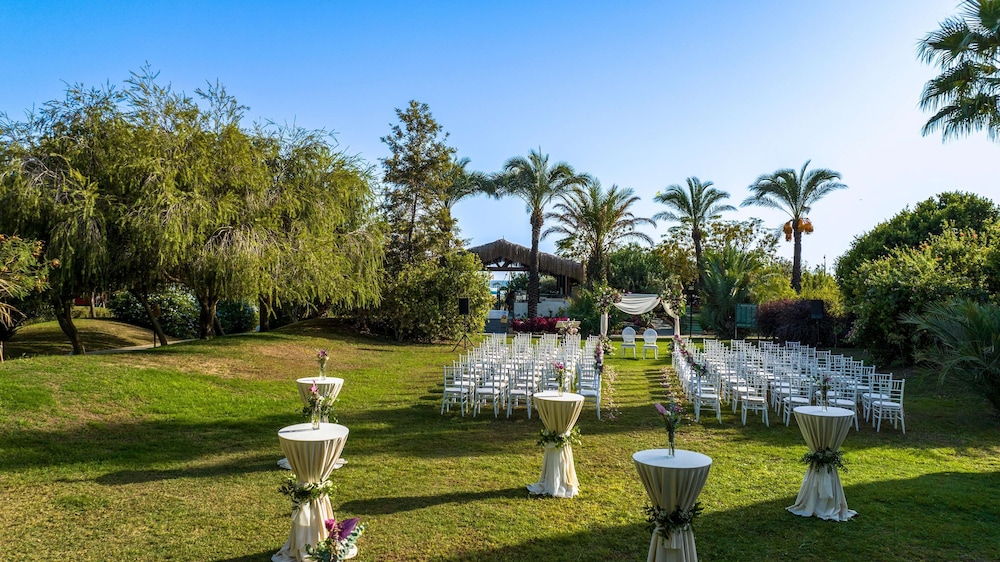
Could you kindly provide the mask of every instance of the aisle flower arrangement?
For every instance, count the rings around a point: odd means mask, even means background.
[[[682,339],[678,335],[674,335],[674,343],[680,354],[699,378],[707,374],[707,367],[703,364],[695,360],[694,356],[686,347]]]
[[[365,526],[357,517],[338,522],[335,518],[325,520],[325,527],[328,533],[327,538],[321,542],[315,548],[310,545],[306,544],[306,552],[314,562],[338,562],[348,559],[356,550],[356,543],[364,532]]]
[[[606,285],[604,286],[595,287],[594,292],[594,296],[597,307],[601,314],[607,313],[613,305],[613,304],[621,302],[622,296],[620,292]]]

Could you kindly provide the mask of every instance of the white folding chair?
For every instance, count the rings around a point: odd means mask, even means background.
[[[584,362],[578,365],[577,393],[585,397],[585,401],[589,398],[593,398],[596,403],[597,416],[600,421],[601,417],[601,378],[595,364],[592,362]]]
[[[700,421],[700,412],[701,408],[706,406],[714,409],[719,423],[722,423],[721,414],[721,402],[718,377],[707,376],[697,377],[695,384],[695,390],[692,397],[695,413],[695,422]]]
[[[891,379],[888,387],[887,398],[877,398],[872,400],[871,405],[871,413],[873,421],[876,426],[876,432],[880,431],[881,423],[883,419],[887,419],[892,422],[894,428],[897,428],[897,421],[902,429],[902,433],[905,434],[905,419],[903,407],[903,399],[905,379]]]
[[[769,406],[766,395],[767,389],[767,382],[765,378],[761,376],[755,376],[747,381],[747,391],[739,397],[742,408],[742,420],[744,427],[746,424],[748,410],[749,411],[762,413],[762,419],[767,427],[769,427]]]

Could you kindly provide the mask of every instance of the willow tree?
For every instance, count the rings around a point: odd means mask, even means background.
[[[115,136],[120,129],[119,94],[109,87],[90,89],[70,85],[64,98],[46,103],[41,111],[29,114],[26,120],[18,122],[3,116],[0,120],[0,167],[0,222],[4,228],[44,243],[48,260],[58,260],[61,265],[50,274],[48,295],[60,326],[69,339],[75,354],[86,353],[72,318],[73,301],[78,295],[89,294],[106,284],[109,265],[108,241],[115,211],[115,200],[102,194],[103,187],[114,174],[109,165],[108,147],[120,143]]]

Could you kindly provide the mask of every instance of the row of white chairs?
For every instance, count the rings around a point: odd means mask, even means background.
[[[703,407],[712,407],[721,423],[721,404],[730,404],[734,413],[741,409],[744,426],[748,413],[759,413],[765,424],[769,426],[769,408],[780,414],[787,427],[795,407],[819,403],[823,399],[820,382],[825,380],[828,386],[826,398],[829,405],[851,410],[855,415],[854,424],[857,430],[859,413],[879,431],[883,420],[887,420],[905,433],[905,417],[903,403],[905,380],[893,378],[891,373],[875,373],[874,366],[793,342],[782,346],[765,341],[758,345],[742,340],[735,340],[728,346],[716,340],[707,339],[700,351],[691,346],[687,351],[697,364],[705,366],[700,374],[688,364],[681,349],[675,345],[674,363],[683,388],[693,403],[697,421]]]
[[[503,409],[509,418],[521,403],[525,404],[529,419],[532,415],[533,397],[537,392],[558,389],[556,363],[564,365],[564,389],[569,390],[570,383],[575,383],[575,390],[587,399],[594,399],[600,419],[601,374],[596,365],[594,353],[599,342],[597,337],[589,337],[581,349],[580,335],[569,335],[562,337],[546,334],[535,344],[529,335],[518,334],[509,344],[504,334],[494,334],[483,343],[444,368],[444,389],[441,414],[458,405],[463,416],[469,410],[475,417],[484,407],[492,406],[496,418]]]

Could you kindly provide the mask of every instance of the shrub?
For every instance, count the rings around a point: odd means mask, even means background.
[[[216,314],[225,334],[230,334],[248,332],[253,330],[257,327],[258,317],[256,309],[248,303],[244,301],[220,301],[217,306]]]
[[[774,338],[781,342],[797,341],[814,346],[833,346],[836,342],[836,331],[841,324],[842,317],[829,313],[825,314],[823,319],[817,320],[812,318],[812,307],[810,299],[784,299],[761,304],[757,312],[757,325],[761,336]],[[826,310],[830,308],[824,302]]]
[[[182,286],[172,285],[149,296],[150,305],[159,305],[161,313],[158,320],[165,333],[176,338],[188,339],[197,337],[199,307],[195,297]],[[119,321],[151,329],[151,324],[140,302],[127,291],[120,291],[113,294],[106,304]]]
[[[925,365],[925,372],[937,374],[942,381],[950,377],[955,377],[965,382],[990,402],[995,415],[1000,415],[1000,367],[995,354],[1000,346],[1000,307],[992,304],[982,304],[967,300],[961,300],[950,303],[935,303],[926,307],[922,314],[907,314],[903,321],[930,335],[931,343],[917,353],[918,360]]]
[[[516,319],[511,321],[511,327],[515,332],[548,333],[557,333],[556,323],[560,321],[569,320],[569,318],[563,317],[537,317],[530,319]]]

